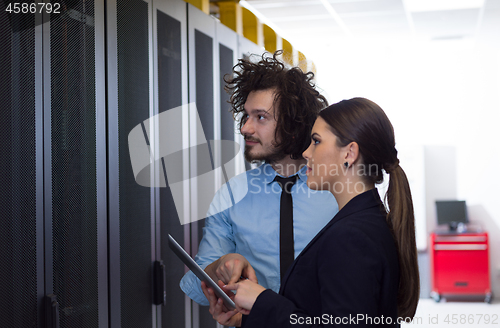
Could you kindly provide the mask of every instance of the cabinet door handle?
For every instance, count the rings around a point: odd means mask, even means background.
[[[438,236],[435,238],[435,242],[486,242],[487,238],[484,236]]]
[[[46,322],[46,327],[49,328],[59,328],[59,304],[57,301],[57,296],[54,294],[50,294],[46,296],[45,306]]]
[[[155,261],[153,269],[154,273],[154,298],[153,303],[156,305],[166,305],[166,279],[165,266],[162,260],[158,261]]]
[[[434,246],[434,250],[485,250],[487,249],[487,245],[485,244],[437,244]]]

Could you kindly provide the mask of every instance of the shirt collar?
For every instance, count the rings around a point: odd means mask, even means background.
[[[262,165],[262,169],[264,173],[264,181],[267,185],[268,184],[274,181],[274,180],[277,175],[281,176],[275,171],[269,163],[265,163]],[[307,181],[307,177],[306,172],[307,166],[304,165],[296,174],[298,175],[300,180],[305,183]]]

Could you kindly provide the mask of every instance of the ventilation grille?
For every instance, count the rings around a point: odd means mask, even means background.
[[[37,306],[36,226],[36,167],[35,102],[35,38],[34,29],[23,29],[18,27],[34,25],[33,17],[11,15],[12,22],[3,10],[0,15],[0,135],[0,261],[0,286],[3,296],[0,301],[0,321],[2,327],[25,328],[38,327]],[[14,27],[18,32],[13,33]]]
[[[94,1],[79,1],[71,9],[50,21],[51,99],[51,148],[52,170],[53,276],[54,292],[58,297],[61,327],[74,328],[98,327],[97,230],[96,145],[95,49]]]

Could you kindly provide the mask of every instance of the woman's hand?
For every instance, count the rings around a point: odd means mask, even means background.
[[[202,289],[209,302],[209,311],[212,315],[215,320],[222,325],[240,327],[242,318],[240,313],[236,310],[237,309],[229,311],[223,303],[223,299],[216,296],[212,288],[208,287],[202,280],[201,285]],[[224,284],[219,279],[218,284],[221,288]],[[230,292],[227,294],[231,297],[234,297],[234,293]]]
[[[228,284],[222,288],[227,292],[235,290],[236,294],[233,298],[236,305],[238,311],[245,315],[249,314],[251,309],[257,298],[266,288],[256,283],[249,280],[244,280],[233,284]]]

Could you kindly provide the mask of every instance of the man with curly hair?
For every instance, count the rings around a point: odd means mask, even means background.
[[[195,260],[220,285],[233,283],[242,278],[249,279],[275,291],[279,291],[281,279],[286,271],[287,266],[280,262],[280,229],[281,184],[279,178],[294,177],[291,188],[293,228],[291,252],[296,257],[309,242],[338,211],[338,206],[330,192],[311,191],[306,184],[305,163],[302,154],[311,142],[311,130],[319,111],[328,105],[326,99],[316,90],[312,80],[315,75],[311,72],[305,73],[297,67],[288,68],[278,58],[283,52],[277,51],[273,56],[263,55],[258,62],[240,59],[233,69],[233,76],[225,78],[226,90],[231,93],[230,102],[234,119],[239,120],[239,129],[245,140],[245,159],[250,162],[264,162],[260,166],[235,177],[217,192],[208,211],[202,238]],[[192,299],[201,305],[210,305],[209,311],[219,323],[230,326],[242,326],[242,315],[235,310],[229,311],[212,291],[192,273],[188,271],[181,281],[181,289]],[[237,193],[243,189],[247,190],[245,196],[236,204],[229,206],[231,200],[227,192]]]

